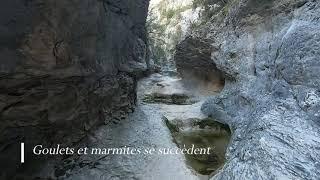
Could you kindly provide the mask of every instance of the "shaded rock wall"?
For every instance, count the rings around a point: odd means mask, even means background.
[[[189,36],[187,38],[177,45],[175,55],[175,60],[178,72],[184,77],[192,76],[209,80],[211,75],[214,76],[213,74],[216,73],[216,78],[223,80],[222,74],[220,74],[220,70],[216,68],[216,64],[211,60],[211,52],[214,51],[214,47],[211,46],[210,43],[200,39]]]
[[[211,59],[219,70],[226,76],[226,85],[220,94],[209,99],[202,105],[202,111],[206,114],[221,122],[229,125],[232,129],[232,139],[226,154],[227,159],[226,164],[212,179],[250,179],[254,180],[263,179],[318,179],[320,175],[319,161],[320,163],[320,133],[319,129],[320,121],[319,111],[320,103],[320,93],[319,78],[320,66],[319,62],[320,51],[319,47],[320,9],[319,1],[305,0],[295,1],[291,0],[271,1],[245,0],[235,0],[228,3],[192,36],[194,38],[205,39],[218,50],[211,51]]]
[[[211,46],[210,41],[197,37],[188,36],[180,43],[176,46],[176,50],[174,58],[178,72],[183,79],[186,85],[193,86],[198,86],[201,84],[212,84],[212,90],[219,90],[223,87],[224,83],[224,75],[216,66],[215,62],[211,60],[211,52],[218,50],[213,46]]]
[[[0,54],[1,60],[0,71],[0,161],[8,164],[1,163],[1,177],[14,172],[19,168],[19,143],[25,141],[27,151],[31,150],[31,146],[38,143],[49,145],[56,143],[68,145],[78,142],[96,125],[109,122],[115,118],[124,118],[127,113],[133,110],[136,97],[135,92],[136,78],[148,69],[145,24],[148,6],[148,0],[76,0],[72,1],[58,0],[37,0],[33,1],[15,0],[6,0],[1,3],[0,32]],[[31,156],[26,155],[26,162],[32,162]]]

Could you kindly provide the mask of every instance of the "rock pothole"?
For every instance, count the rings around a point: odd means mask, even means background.
[[[210,153],[202,154],[185,154],[186,164],[191,168],[198,173],[202,175],[210,175],[215,174],[216,170],[223,166],[225,159],[225,154],[231,135],[230,130],[228,126],[217,122],[210,118],[201,119],[193,118],[188,119],[184,120],[179,119],[169,120],[165,117],[163,117],[164,122],[172,134],[173,140],[179,148],[209,148],[211,149]]]
[[[198,102],[196,99],[186,94],[178,94],[180,93],[168,94],[157,93],[153,93],[149,94],[145,94],[142,101],[146,103],[161,103],[171,105],[171,104],[180,105],[189,105]]]

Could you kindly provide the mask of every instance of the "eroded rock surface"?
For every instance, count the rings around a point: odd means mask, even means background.
[[[1,5],[0,32],[0,54],[1,58],[0,75],[0,162],[8,162],[0,165],[1,172],[0,177],[9,178],[18,170],[22,170],[33,163],[32,157],[29,152],[35,144],[49,145],[58,143],[64,145],[70,145],[78,142],[96,125],[116,119],[124,118],[127,113],[133,110],[136,99],[136,78],[148,70],[145,24],[148,6],[148,0],[123,1],[109,0],[78,0],[72,1],[58,0],[34,1],[4,0]],[[20,168],[19,144],[23,140],[26,144],[26,164]]]
[[[185,154],[187,164],[193,168],[197,173],[204,175],[209,175],[214,174],[217,170],[223,166],[225,160],[225,156],[226,148],[228,145],[230,137],[230,130],[228,126],[217,122],[210,118],[200,119],[196,118],[182,119],[176,119],[170,120],[163,116],[163,119],[170,131],[173,137],[174,142],[181,148],[200,148],[203,152],[200,154]]]
[[[320,134],[319,129],[320,121],[319,110],[320,100],[319,93],[320,51],[319,47],[320,27],[320,5],[318,1],[306,0],[293,1],[289,0],[273,1],[241,0],[230,2],[193,34],[193,38],[204,38],[217,48],[211,52],[211,59],[226,78],[226,85],[220,94],[209,99],[202,105],[202,111],[222,123],[228,124],[232,130],[232,139],[226,155],[227,159],[225,165],[213,179],[229,180],[240,179],[318,179],[320,175]]]
[[[197,102],[199,102],[199,97],[196,97],[192,92],[187,90],[181,80],[182,79],[175,76],[170,77],[158,74],[155,74],[149,77],[151,80],[152,84],[148,84],[147,89],[145,89],[142,99],[144,103],[161,103],[170,105],[171,104],[180,105],[184,105],[193,104]]]
[[[177,70],[184,81],[185,85],[191,88],[196,89],[197,86],[201,86],[201,89],[206,89],[210,91],[219,91],[223,88],[224,84],[224,76],[221,72],[216,66],[215,62],[211,61],[211,52],[216,49],[209,42],[200,38],[195,38],[188,36],[187,38],[177,45],[176,50],[174,57],[175,59]]]

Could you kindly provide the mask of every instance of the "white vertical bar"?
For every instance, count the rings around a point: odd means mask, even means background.
[[[21,163],[24,163],[25,159],[24,161],[24,143],[21,143]]]

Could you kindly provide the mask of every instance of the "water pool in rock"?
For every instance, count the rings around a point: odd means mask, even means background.
[[[178,147],[183,148],[192,148],[193,145],[195,149],[196,148],[210,148],[209,154],[185,154],[186,161],[187,165],[198,173],[202,175],[213,175],[215,171],[219,169],[223,165],[225,161],[225,155],[226,149],[228,145],[230,137],[230,129],[225,125],[219,123],[209,118],[201,120],[202,119],[177,120],[169,121],[168,119],[164,118],[165,123],[169,129],[172,135],[174,141]],[[192,123],[185,123],[190,122]]]

